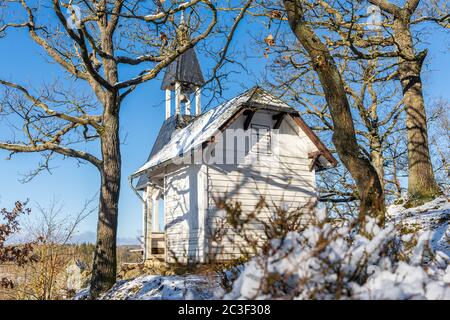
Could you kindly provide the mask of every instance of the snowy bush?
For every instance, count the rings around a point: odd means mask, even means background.
[[[231,215],[227,222],[240,231],[243,238],[250,241],[242,253],[260,252],[245,264],[226,269],[222,274],[166,276],[148,275],[125,281],[120,281],[101,298],[106,299],[303,299],[450,299],[450,268],[449,264],[450,246],[450,204],[446,198],[439,198],[420,207],[407,209],[399,205],[389,207],[387,223],[382,229],[369,218],[362,229],[358,221],[330,219],[324,210],[293,212],[279,211],[268,220],[259,220],[258,214],[246,218],[233,204],[225,208]],[[260,221],[263,226],[263,235],[266,240],[255,242],[252,233],[246,234],[245,224]],[[88,289],[77,294],[77,299],[87,299]]]
[[[326,212],[319,210],[308,214],[308,222],[301,232],[292,231],[280,239],[271,239],[268,249],[245,264],[242,272],[233,285],[231,292],[225,295],[225,299],[450,299],[450,276],[449,253],[444,244],[449,242],[448,222],[450,212],[447,199],[441,198],[424,206],[407,210],[398,206],[389,212],[392,216],[382,229],[371,218],[366,219],[363,230],[356,221],[336,221],[327,218]],[[435,220],[431,219],[424,225],[422,216],[434,211]],[[441,238],[436,241],[437,232]],[[417,228],[411,227],[419,224]]]

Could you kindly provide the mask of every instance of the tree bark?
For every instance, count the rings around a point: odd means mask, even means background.
[[[99,203],[99,213],[97,229],[97,239],[94,257],[90,291],[92,298],[96,298],[100,294],[106,291],[112,287],[116,280],[117,265],[116,248],[116,240],[118,216],[118,209],[121,175],[121,161],[119,131],[119,120],[117,103],[116,98],[110,96],[103,116],[105,129],[101,137],[101,146],[102,156],[101,189]]]
[[[392,161],[392,174],[393,184],[394,184],[396,189],[396,193],[397,197],[400,197],[402,191],[400,182],[398,178],[397,161],[397,160],[394,154]]]
[[[377,173],[384,193],[385,195],[385,187],[384,178],[385,176],[383,150],[383,140],[380,134],[380,130],[378,112],[379,103],[377,93],[374,87],[373,79],[376,77],[376,72],[378,64],[378,58],[373,60],[368,61],[368,67],[365,72],[367,84],[367,89],[371,98],[371,104],[368,109],[370,116],[368,120],[366,115],[364,117],[369,136],[370,158],[371,162]],[[365,98],[362,97],[362,104]],[[363,107],[364,113],[365,111]]]
[[[103,120],[103,131],[100,135],[102,159],[101,177],[102,181],[101,185],[98,222],[97,229],[97,240],[92,272],[90,292],[92,298],[96,298],[100,294],[111,288],[116,282],[117,265],[116,246],[116,242],[118,215],[118,210],[121,176],[121,162],[119,128],[119,121],[120,103],[119,92],[115,89],[104,91],[103,99],[104,103]],[[118,83],[118,70],[116,61],[109,58],[103,58],[102,62],[105,74],[105,78],[108,83]],[[113,32],[106,28],[101,35],[103,49],[110,57],[114,57]]]
[[[371,161],[374,168],[379,178],[382,189],[384,190],[384,174],[385,176],[384,167],[384,158],[382,152],[382,145],[378,138],[379,137],[371,137],[370,140],[370,151]]]
[[[421,76],[421,71],[423,62],[426,56],[426,50],[416,55],[414,51],[412,36],[411,35],[409,21],[410,17],[406,12],[403,16],[395,17],[393,26],[394,36],[396,42],[399,48],[399,75],[401,84],[403,91],[404,101],[406,108],[406,122],[408,141],[408,165],[409,169],[408,192],[412,199],[425,200],[432,198],[441,193],[436,183],[433,170],[429,151],[427,127],[427,119],[425,109]]]
[[[333,122],[334,129],[332,139],[338,153],[339,157],[352,176],[357,186],[360,203],[360,218],[362,222],[366,214],[377,219],[380,224],[384,223],[385,208],[384,203],[384,196],[380,181],[376,171],[370,162],[362,153],[357,143],[355,130],[348,100],[345,91],[343,82],[334,60],[325,44],[323,44],[315,33],[305,23],[300,0],[283,0],[288,16],[288,20],[291,28],[297,38],[308,54],[311,60],[314,69],[317,73],[323,89]]]

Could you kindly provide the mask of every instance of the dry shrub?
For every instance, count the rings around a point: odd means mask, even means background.
[[[16,245],[11,244],[7,244],[7,240],[20,232],[21,228],[19,221],[20,217],[30,214],[31,210],[27,206],[26,202],[17,201],[14,208],[11,210],[4,208],[0,210],[0,265],[7,265],[11,266],[22,267],[37,260],[33,250],[36,241],[33,241]],[[8,276],[2,276],[0,279],[0,288],[9,289],[13,289],[15,285],[14,281]]]

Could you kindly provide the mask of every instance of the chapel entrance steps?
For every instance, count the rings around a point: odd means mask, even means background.
[[[149,258],[154,258],[158,260],[164,261],[165,260],[166,246],[165,236],[165,232],[152,232],[151,239],[152,244],[151,253],[151,257]]]
[[[151,249],[151,254],[147,259],[147,260],[152,259],[154,259],[162,262],[165,261],[165,232],[152,232],[151,239],[152,246]],[[129,250],[129,252],[137,254],[139,257],[139,262],[137,263],[143,263],[145,262],[144,255],[144,247],[142,244],[141,248]]]

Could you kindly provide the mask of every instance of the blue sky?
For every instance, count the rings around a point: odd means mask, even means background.
[[[33,180],[25,184],[19,182],[21,175],[35,168],[42,158],[36,154],[16,154],[9,160],[5,160],[9,154],[0,149],[0,207],[11,207],[15,201],[29,199],[32,209],[38,203],[45,206],[49,204],[54,197],[60,200],[68,213],[77,213],[82,207],[84,202],[96,194],[99,187],[99,173],[90,165],[79,166],[75,160],[59,158],[52,163],[52,173],[43,172]],[[142,85],[127,97],[122,106],[121,116],[122,158],[122,178],[118,237],[124,238],[135,238],[141,228],[142,216],[141,202],[128,185],[128,176],[144,164],[164,118],[164,93],[160,88],[163,72],[157,78]],[[57,64],[49,63],[40,48],[30,40],[25,32],[10,29],[7,37],[0,40],[0,78],[15,82],[38,89],[43,83],[51,83],[56,79],[64,82],[64,75]],[[232,75],[224,93],[224,98],[229,98],[254,85],[256,81],[245,73]],[[95,232],[97,219],[96,213],[92,213],[79,227],[79,233]],[[212,68],[212,61],[206,61],[199,53],[199,57],[205,77]],[[248,40],[246,26],[242,27],[235,44],[241,44]],[[256,72],[260,69],[265,59],[261,57],[258,63],[252,63]],[[7,129],[3,127],[0,132],[4,133]],[[203,97],[204,102],[209,101],[207,97]]]
[[[162,74],[157,78],[143,85],[127,98],[122,107],[121,116],[121,134],[124,139],[122,147],[122,182],[118,236],[124,238],[134,238],[141,228],[141,203],[128,185],[128,176],[144,163],[164,119],[164,93],[159,89]],[[0,207],[11,207],[15,200],[30,199],[32,208],[36,202],[46,206],[54,196],[64,202],[67,212],[78,212],[85,200],[92,197],[97,191],[99,186],[98,171],[89,165],[79,166],[73,159],[57,160],[52,165],[58,167],[50,174],[44,172],[31,182],[23,185],[18,181],[20,174],[34,168],[40,159],[39,155],[27,154],[16,154],[12,160],[3,160],[9,155],[0,149]],[[38,47],[32,43],[24,32],[11,31],[6,38],[0,40],[0,78],[15,81],[25,85],[31,84],[35,87],[58,78],[63,78],[60,67],[47,61]],[[432,31],[428,38],[429,55],[427,59],[427,70],[424,74],[424,88],[428,102],[433,97],[450,99],[450,64],[448,39],[443,32]],[[258,73],[262,71],[269,60],[262,58],[260,53],[254,53],[255,57],[246,62],[249,71],[231,75],[227,83],[225,98],[229,98],[258,83]],[[235,49],[248,47],[253,41],[248,31],[253,27],[262,28],[258,25],[247,23],[242,25],[233,43]],[[95,212],[79,226],[80,232],[95,232],[97,217]],[[204,59],[199,55],[204,73],[211,71],[211,62]]]

